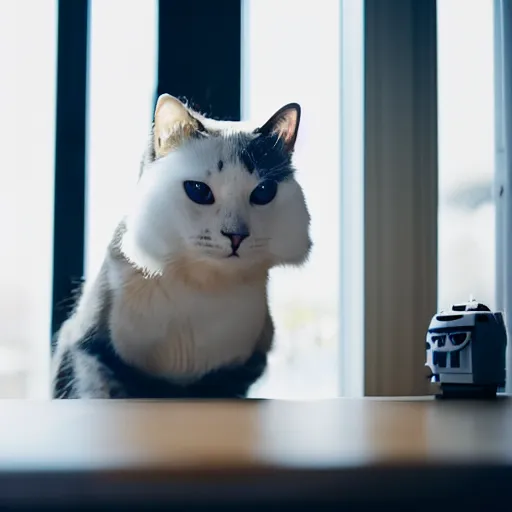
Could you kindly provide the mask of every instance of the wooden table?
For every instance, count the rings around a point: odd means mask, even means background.
[[[122,505],[123,509],[146,510],[149,505],[173,505],[172,510],[218,510],[268,510],[268,504],[280,504],[279,510],[314,502],[309,510],[317,510],[318,503],[352,506],[343,510],[375,509],[375,505],[406,506],[408,510],[462,510],[479,510],[471,506],[487,504],[482,510],[492,510],[493,499],[508,500],[504,510],[512,510],[512,401],[505,398],[485,403],[436,401],[428,398],[415,400],[342,399],[313,402],[263,401],[217,402],[175,402],[65,401],[56,402],[0,401],[0,510],[3,506],[74,510],[76,503],[86,507]]]

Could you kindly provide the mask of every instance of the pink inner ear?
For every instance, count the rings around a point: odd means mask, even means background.
[[[286,142],[292,141],[295,133],[297,118],[296,112],[292,110],[283,114],[281,118],[278,123],[277,130],[280,136],[284,138]]]

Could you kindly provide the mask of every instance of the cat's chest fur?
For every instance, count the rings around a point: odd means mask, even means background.
[[[187,380],[220,366],[244,361],[253,353],[264,328],[268,313],[265,284],[260,283],[234,285],[225,291],[196,289],[164,276],[160,279],[144,279],[129,269],[120,269],[117,276],[118,283],[113,292],[109,325],[112,340],[119,354],[128,362],[155,375]]]

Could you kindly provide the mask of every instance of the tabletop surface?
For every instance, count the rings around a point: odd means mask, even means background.
[[[200,468],[310,467],[325,467],[444,460],[512,462],[512,400],[502,398],[492,402],[471,402],[437,401],[429,398],[415,400],[341,399],[304,402],[282,401],[196,402],[52,401],[0,401],[0,470],[75,469],[177,468],[181,471]]]
[[[112,494],[116,482],[133,483],[129,475],[138,475],[137,481],[172,477],[182,479],[177,492],[184,492],[183,482],[203,479],[207,483],[234,475],[269,475],[275,483],[279,474],[331,474],[382,467],[404,469],[459,464],[463,467],[512,467],[512,400],[504,398],[489,402],[438,401],[430,398],[385,400],[368,398],[324,400],[307,402],[251,400],[232,402],[44,401],[0,401],[0,501],[26,495],[27,486],[47,494],[58,489],[58,496],[78,491],[71,485],[62,486],[62,479],[87,475],[104,475],[94,483],[94,496],[100,496],[99,485]],[[46,475],[47,485],[34,484],[37,475]],[[51,474],[59,475],[58,486],[49,484]]]

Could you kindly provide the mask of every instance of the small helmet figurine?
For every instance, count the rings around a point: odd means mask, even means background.
[[[494,398],[498,390],[505,386],[506,372],[505,374],[507,336],[502,313],[492,311],[484,304],[471,300],[466,303],[453,305],[449,311],[442,311],[434,316],[430,323],[426,338],[426,365],[431,371],[430,378],[441,390],[436,396],[440,398],[460,397],[479,398]]]

